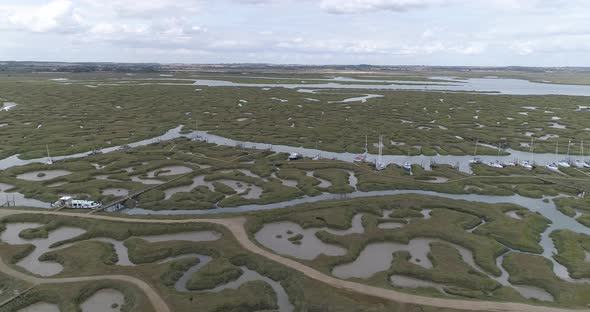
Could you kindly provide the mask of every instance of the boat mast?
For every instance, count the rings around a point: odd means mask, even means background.
[[[49,149],[48,150],[48,146],[46,143],[47,157],[47,162],[48,164],[52,164],[53,162],[50,156]]]
[[[580,151],[581,162],[583,163],[584,161],[583,146],[583,140],[581,140]]]
[[[534,163],[534,137],[531,137],[531,144],[530,148],[531,154],[531,165],[535,164]]]
[[[558,150],[559,138],[556,143],[556,154],[555,152],[556,162],[560,161],[559,160],[558,155]]]
[[[476,139],[475,145],[474,156],[478,155],[477,154],[478,139]]]
[[[379,137],[378,158],[377,159],[377,166],[380,167],[382,166],[382,152],[383,142],[382,144],[383,137],[381,134]]]
[[[317,159],[320,159],[320,155],[321,155],[319,148],[319,140],[316,139],[316,146],[315,148],[317,152],[317,156],[316,154]]]
[[[381,134],[379,137],[379,163],[382,163],[383,162],[381,154],[382,156],[383,154],[383,137]]]
[[[567,152],[566,161],[569,161],[569,154],[570,152],[571,138],[568,142]]]
[[[365,157],[367,156],[368,152],[368,143],[367,139],[368,141],[367,135],[365,135]]]

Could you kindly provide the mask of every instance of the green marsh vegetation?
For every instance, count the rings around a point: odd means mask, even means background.
[[[10,302],[4,306],[0,307],[0,311],[17,311],[21,309],[34,304],[43,302],[57,305],[60,311],[80,311],[79,305],[99,290],[106,289],[114,289],[120,291],[125,297],[124,303],[121,307],[121,311],[126,312],[135,312],[144,311],[149,312],[154,311],[149,302],[142,291],[129,284],[120,281],[102,280],[103,281],[82,282],[63,284],[44,284],[36,286],[32,290]]]
[[[18,280],[11,277],[0,272],[0,302],[3,302],[12,298],[16,294],[22,292],[31,286],[27,283],[23,281]]]
[[[555,258],[559,262],[568,268],[568,271],[573,278],[590,278],[590,251],[590,236],[583,234],[577,233],[567,230],[559,230],[552,233],[551,236],[555,243],[558,253]]]
[[[401,189],[426,190],[458,194],[469,193],[500,195],[518,194],[538,198],[543,195],[576,194],[575,189],[530,177],[497,176],[493,177],[466,176],[447,166],[436,166],[431,172],[417,168],[413,176],[406,175],[400,167],[391,166],[382,173],[375,173],[370,166],[359,166],[337,161],[322,161],[278,162],[274,159],[284,159],[285,155],[275,155],[212,145],[204,143],[180,139],[169,142],[163,142],[122,152],[116,152],[75,160],[61,161],[49,166],[42,164],[32,164],[8,169],[0,172],[0,181],[14,186],[14,190],[33,198],[48,202],[55,201],[61,194],[101,201],[105,204],[119,197],[102,193],[106,190],[125,190],[131,194],[151,186],[134,179],[140,178],[161,183],[176,178],[181,175],[160,175],[152,178],[147,174],[160,171],[162,167],[175,166],[186,167],[193,171],[189,175],[139,196],[137,206],[148,209],[208,209],[214,207],[229,207],[250,204],[265,204],[291,200],[305,195],[315,196],[325,192],[344,195],[355,190],[350,185],[350,173],[358,179],[357,189],[363,191]],[[70,174],[45,181],[26,181],[15,177],[21,173],[48,169],[67,169]],[[230,180],[245,186],[259,187],[262,191],[259,198],[246,198],[227,185],[219,182],[223,180]],[[229,162],[243,154],[250,155],[247,162]],[[164,191],[178,187],[182,188],[166,199]],[[194,180],[201,177],[203,183],[210,183],[210,189],[205,185],[196,186]],[[433,183],[428,181],[439,178],[450,179],[445,183]],[[321,187],[319,178],[329,181],[331,186]],[[286,187],[278,178],[297,183]],[[165,152],[172,146],[176,146],[175,152]],[[96,169],[92,164],[101,164],[104,168]],[[249,175],[238,170],[250,170]],[[308,172],[313,172],[312,176],[307,176]],[[277,178],[270,176],[274,172]]]
[[[508,250],[505,246],[533,253],[541,253],[542,249],[539,243],[540,235],[550,223],[548,219],[513,204],[486,204],[415,195],[399,195],[357,199],[324,201],[320,203],[304,204],[281,210],[253,213],[248,226],[248,230],[252,237],[266,223],[278,221],[292,221],[305,228],[326,226],[337,229],[346,229],[350,227],[353,216],[359,213],[364,213],[362,223],[365,229],[365,233],[340,236],[323,231],[317,232],[317,237],[325,243],[338,245],[349,250],[345,256],[333,257],[322,255],[310,261],[300,261],[329,274],[336,266],[354,261],[365,247],[371,243],[388,242],[406,243],[415,238],[434,238],[442,241],[431,244],[431,252],[429,257],[435,266],[431,271],[407,262],[407,255],[402,252],[394,254],[394,265],[388,270],[378,273],[367,279],[354,279],[355,281],[388,288],[392,287],[389,282],[389,276],[399,274],[446,284],[453,288],[455,294],[472,298],[481,298],[501,300],[524,300],[512,290],[504,288],[488,277],[476,271],[461,260],[456,249],[444,242],[454,243],[472,251],[476,264],[492,275],[499,276],[500,271],[495,262],[496,258]],[[402,227],[391,229],[378,228],[379,223],[392,221],[402,223]],[[516,211],[523,218],[519,221],[504,214],[509,211]],[[424,209],[431,209],[431,218],[425,220],[420,211]],[[382,211],[392,209],[391,219],[382,219]],[[486,221],[471,233],[467,231],[481,223],[482,219]]]
[[[0,112],[0,121],[9,125],[0,129],[3,138],[0,154],[5,157],[19,153],[24,158],[45,156],[45,145],[49,145],[52,155],[60,155],[88,151],[96,148],[123,144],[156,136],[181,124],[193,129],[196,119],[199,129],[235,139],[314,148],[317,141],[322,150],[359,153],[364,149],[364,137],[368,134],[370,142],[376,142],[379,134],[385,135],[384,154],[464,155],[473,153],[475,141],[523,150],[529,150],[522,144],[530,142],[529,132],[538,138],[546,134],[557,134],[562,140],[562,154],[566,151],[566,139],[574,139],[571,149],[571,154],[578,154],[580,139],[590,140],[590,132],[586,130],[586,112],[576,112],[577,105],[586,105],[584,97],[554,96],[518,96],[428,92],[333,89],[311,94],[283,88],[272,88],[266,91],[255,87],[208,87],[181,85],[140,84],[158,82],[112,74],[76,74],[74,80],[63,82],[50,81],[48,75],[0,76],[0,96],[19,104],[8,112]],[[555,139],[542,140],[536,139],[536,152],[555,152]],[[330,103],[368,93],[384,95],[364,102]],[[477,153],[496,155],[496,150],[482,147]],[[171,83],[191,84],[190,80],[161,80]],[[566,129],[550,128],[551,121],[565,125]],[[97,82],[104,84],[94,88],[86,87]],[[375,154],[377,148],[370,143],[369,150]],[[289,102],[276,101],[270,98],[284,99]],[[314,98],[320,102],[309,101],[305,98]],[[533,111],[523,107],[537,107]],[[203,91],[195,92],[196,87]]]
[[[510,275],[510,281],[516,284],[524,284],[536,286],[547,291],[555,298],[555,302],[565,305],[586,307],[590,296],[590,285],[583,283],[568,283],[558,278],[552,271],[552,265],[550,261],[540,256],[528,254],[516,253],[510,253],[505,257],[503,265]]]
[[[273,291],[268,285],[259,281],[249,282],[234,290],[229,289],[218,293],[198,292],[177,292],[173,284],[188,268],[197,262],[193,259],[182,259],[161,263],[157,263],[167,257],[189,253],[196,253],[210,256],[214,260],[193,275],[188,287],[201,288],[212,287],[234,279],[241,274],[239,267],[244,266],[281,283],[297,311],[336,311],[353,312],[363,309],[380,312],[393,311],[436,311],[432,308],[401,304],[354,294],[330,287],[306,278],[301,274],[261,257],[244,251],[225,228],[206,224],[180,224],[173,227],[155,224],[140,224],[90,220],[74,218],[27,214],[10,216],[1,220],[0,224],[12,222],[40,222],[47,229],[63,226],[75,226],[88,230],[84,235],[62,243],[79,242],[73,246],[53,252],[51,258],[61,263],[65,270],[58,277],[116,274],[135,276],[145,281],[156,289],[173,311],[192,311],[197,302],[201,311],[256,311],[276,309],[276,299]],[[75,283],[63,285],[41,285],[6,308],[11,311],[42,301],[57,304],[62,311],[75,311],[78,304],[98,289],[113,288],[125,293],[126,302],[122,311],[152,311],[142,292],[124,283],[105,281],[88,283]],[[194,231],[213,230],[223,234],[219,240],[206,242],[175,241],[150,243],[134,236]],[[124,267],[113,264],[114,251],[108,244],[83,241],[93,237],[108,237],[124,241],[129,250],[130,256],[138,265]],[[15,251],[10,245],[0,243],[0,250],[4,260],[13,263],[10,259]]]
[[[123,195],[104,193],[109,191],[134,193],[156,184],[171,181],[167,184],[140,195],[137,203],[138,207],[155,210],[170,209],[208,209],[214,207],[231,207],[249,204],[267,204],[290,200],[305,196],[316,196],[326,192],[343,195],[353,192],[351,173],[357,179],[356,189],[361,191],[400,190],[423,190],[457,194],[520,195],[537,198],[547,195],[569,194],[574,196],[579,189],[590,189],[590,184],[583,178],[569,178],[537,168],[532,173],[518,168],[510,168],[506,171],[497,169],[493,170],[484,165],[472,166],[476,175],[466,175],[447,165],[435,165],[430,172],[414,166],[412,177],[395,164],[380,172],[375,172],[370,164],[355,164],[329,160],[314,161],[305,159],[293,162],[285,161],[287,155],[270,151],[249,150],[237,147],[222,146],[180,138],[121,151],[55,162],[52,166],[38,163],[14,167],[0,171],[0,182],[14,186],[12,190],[48,203],[63,195],[70,195],[76,198],[97,200],[107,203]],[[42,181],[30,181],[17,178],[20,174],[54,169],[67,170],[69,174]],[[255,188],[261,190],[260,196],[249,197],[244,193],[237,194],[236,189],[219,181],[229,180],[241,185],[242,191],[249,193]],[[175,174],[162,170],[171,167],[184,169]],[[321,180],[328,181],[329,185],[322,184]]]

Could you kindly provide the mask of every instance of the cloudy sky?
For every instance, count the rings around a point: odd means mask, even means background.
[[[312,64],[379,64],[573,66],[590,66],[590,1],[586,0],[0,0],[0,60],[93,61],[187,63],[227,63],[234,62]]]

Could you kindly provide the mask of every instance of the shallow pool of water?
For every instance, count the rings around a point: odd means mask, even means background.
[[[407,276],[394,274],[390,277],[390,281],[393,286],[401,288],[409,288],[413,289],[418,288],[433,288],[437,289],[441,293],[445,294],[444,288],[448,286],[447,285],[430,281],[429,281]]]
[[[140,238],[149,242],[177,241],[192,241],[196,242],[205,241],[213,241],[217,240],[221,238],[221,234],[217,232],[213,231],[197,231],[193,232],[185,232],[169,234],[154,235],[144,236],[140,236]]]
[[[34,304],[33,304],[17,311],[18,312],[60,312],[58,305],[44,302],[39,302]]]
[[[263,191],[262,188],[256,185],[240,181],[231,180],[227,179],[216,180],[230,187],[239,195],[247,199],[259,199]]]
[[[243,272],[241,276],[237,279],[228,283],[214,288],[206,291],[207,292],[218,292],[222,291],[226,289],[236,289],[248,282],[253,281],[262,281],[270,285],[274,292],[277,298],[277,304],[279,312],[291,312],[295,310],[294,306],[290,302],[287,294],[285,290],[281,284],[267,277],[262,275],[255,271],[251,270],[244,266],[240,267]]]
[[[322,188],[327,188],[331,186],[332,186],[332,184],[331,182],[321,178],[314,176],[314,172],[312,171],[307,171],[306,174],[309,177],[311,177],[320,181],[320,182],[321,183],[316,186]]]
[[[137,182],[148,185],[152,185],[161,184],[165,182],[166,181],[155,179],[148,179],[142,178],[138,176],[132,176],[130,177],[132,181]]]
[[[272,177],[279,180],[282,184],[283,185],[289,187],[297,187],[298,183],[298,181],[296,180],[292,180],[282,179],[277,177],[276,172],[274,172],[271,174],[271,178]]]
[[[66,170],[40,170],[38,171],[32,171],[17,175],[16,178],[19,179],[30,181],[44,181],[63,176],[71,174],[71,172]]]
[[[48,238],[32,239],[31,240],[20,238],[19,233],[26,229],[38,228],[44,224],[36,223],[10,223],[6,225],[6,229],[0,236],[0,240],[11,245],[21,245],[30,244],[35,246],[35,249],[25,257],[15,264],[34,274],[45,277],[55,275],[59,273],[63,270],[63,266],[57,262],[43,261],[39,261],[39,257],[48,251],[52,244],[78,236],[86,232],[85,230],[73,227],[62,227],[50,232]]]
[[[167,176],[185,174],[193,171],[192,170],[192,169],[188,167],[184,166],[166,166],[151,171],[147,173],[147,177],[150,178],[155,178],[158,176]]]
[[[261,244],[279,254],[291,256],[299,259],[312,260],[321,254],[329,256],[341,256],[346,254],[346,249],[335,245],[327,244],[318,239],[315,234],[320,230],[316,228],[302,229],[300,225],[292,222],[274,222],[263,225],[265,226],[255,234],[255,239]],[[300,234],[304,236],[298,245],[291,242],[287,239]],[[292,232],[290,235],[288,232]]]
[[[182,292],[188,292],[187,285],[188,281],[192,278],[193,274],[198,271],[212,260],[212,258],[208,256],[204,255],[196,254],[187,254],[183,255],[166,258],[158,263],[165,263],[174,261],[182,259],[189,259],[191,258],[200,260],[197,264],[191,267],[185,272],[182,275],[175,283],[175,290]]]
[[[14,191],[7,191],[15,187],[11,185],[3,183],[0,183],[0,206],[3,205],[9,201],[11,205],[27,206],[31,207],[46,208],[51,208],[50,203],[46,203],[35,199],[27,198],[21,193]]]
[[[332,271],[333,276],[344,279],[353,278],[369,278],[379,272],[389,269],[392,263],[393,257],[393,253],[400,251],[408,251],[411,255],[410,262],[421,266],[427,269],[432,268],[432,264],[427,256],[430,251],[430,239],[417,238],[410,241],[407,245],[399,243],[388,242],[368,244],[353,262],[336,266]]]
[[[383,229],[391,229],[400,228],[404,226],[405,224],[397,222],[384,222],[378,224],[378,228]]]
[[[125,189],[117,188],[109,188],[102,190],[102,194],[105,195],[110,195],[118,197],[123,197],[128,195],[129,193],[129,191]]]
[[[170,199],[174,194],[184,192],[190,192],[195,188],[199,186],[206,186],[210,191],[214,191],[214,187],[212,183],[213,182],[206,181],[204,180],[205,176],[201,175],[199,176],[193,177],[192,182],[190,185],[179,186],[170,188],[164,190],[165,195],[165,199]]]
[[[121,311],[121,308],[125,301],[125,297],[120,291],[113,289],[101,289],[95,293],[83,302],[80,306],[82,312],[110,312]]]

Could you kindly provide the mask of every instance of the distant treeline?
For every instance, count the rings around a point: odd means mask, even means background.
[[[264,70],[271,70],[301,72],[342,71],[377,72],[398,71],[421,72],[443,71],[448,72],[494,71],[499,72],[559,72],[590,71],[590,67],[528,67],[518,66],[498,67],[476,66],[434,66],[412,65],[371,65],[367,64],[347,65],[308,65],[286,64],[244,63],[209,64],[184,64],[132,63],[92,62],[80,62],[76,63],[58,62],[0,61],[0,71],[34,71],[77,72],[147,72],[202,71],[237,72]]]
[[[86,62],[82,63],[48,62],[25,62],[9,61],[7,62],[0,62],[0,72],[16,72],[20,71],[35,72],[158,72],[161,68],[160,64],[154,63],[102,63]]]

